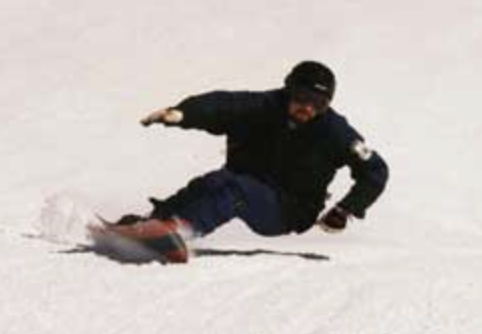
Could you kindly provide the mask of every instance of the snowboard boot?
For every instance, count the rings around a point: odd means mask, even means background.
[[[113,224],[121,226],[133,225],[137,223],[142,222],[147,220],[147,218],[136,214],[127,214],[123,216],[118,220],[118,221]]]
[[[109,223],[115,225],[124,226],[133,225],[138,223],[145,222],[151,219],[155,219],[163,221],[168,220],[173,214],[172,210],[169,209],[168,202],[161,200],[151,197],[148,201],[153,205],[153,209],[148,216],[143,216],[136,214],[129,214],[123,215],[120,219],[116,221],[111,223],[102,218],[102,222]]]

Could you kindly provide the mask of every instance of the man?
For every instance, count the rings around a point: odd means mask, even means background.
[[[364,218],[366,210],[374,203],[384,189],[388,178],[388,168],[381,156],[366,146],[362,137],[343,117],[330,107],[335,92],[336,82],[333,72],[325,65],[312,61],[305,61],[295,66],[286,78],[284,88],[261,92],[230,92],[218,91],[187,98],[176,106],[154,112],[141,121],[145,127],[156,123],[188,129],[202,129],[214,135],[227,135],[227,162],[221,169],[195,179],[176,194],[162,201],[151,198],[154,208],[153,212],[147,217],[128,215],[105,230],[140,242],[152,249],[157,250],[164,259],[171,262],[186,262],[188,256],[181,231],[189,230],[194,235],[201,236],[211,233],[221,225],[237,217],[245,221],[254,232],[266,236],[281,236],[292,232],[303,233],[316,224],[328,232],[342,232],[352,217]],[[348,165],[355,183],[344,198],[317,220],[328,196],[327,189],[334,178],[336,170]]]

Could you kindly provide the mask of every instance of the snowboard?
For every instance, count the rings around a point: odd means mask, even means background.
[[[103,218],[98,215],[100,223],[88,225],[88,232],[95,245],[105,248],[111,251],[122,249],[125,255],[131,255],[135,257],[141,256],[164,263],[188,263],[189,253],[186,243],[181,235],[177,230],[176,222],[170,221],[163,221],[152,219],[128,225],[118,225]]]

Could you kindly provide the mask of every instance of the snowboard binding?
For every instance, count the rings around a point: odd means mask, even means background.
[[[166,220],[171,218],[173,214],[171,209],[169,209],[166,201],[160,200],[150,196],[149,201],[153,205],[153,209],[148,216],[143,216],[136,214],[124,214],[121,218],[114,222],[109,222],[104,219],[100,217],[103,223],[108,223],[114,225],[125,226],[132,225],[150,220],[151,219]]]

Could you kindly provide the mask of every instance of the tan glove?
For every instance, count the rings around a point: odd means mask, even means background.
[[[182,122],[184,115],[182,111],[177,109],[162,109],[152,113],[141,120],[141,124],[146,127],[151,125],[155,123],[172,124],[176,124]]]

